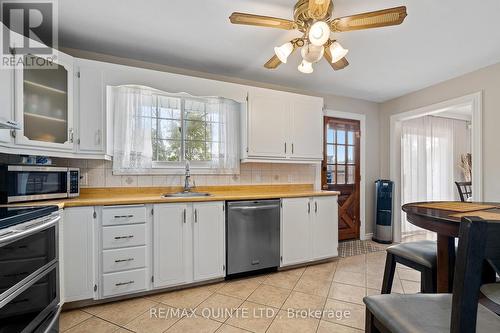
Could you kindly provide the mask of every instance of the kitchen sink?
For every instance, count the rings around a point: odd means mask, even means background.
[[[170,198],[195,197],[204,197],[212,195],[210,193],[202,192],[177,192],[175,193],[171,193],[163,194],[162,197],[167,197],[165,198],[172,197]]]

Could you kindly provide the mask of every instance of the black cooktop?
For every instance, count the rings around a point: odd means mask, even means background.
[[[0,207],[0,229],[8,228],[9,227],[32,220],[45,216],[49,215],[53,212],[58,210],[58,206],[51,205],[49,206],[30,206],[8,207]]]

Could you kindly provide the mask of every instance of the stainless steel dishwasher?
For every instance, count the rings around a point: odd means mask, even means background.
[[[280,200],[260,200],[256,201],[235,201],[227,203],[226,233],[227,249],[227,274],[229,275],[264,269],[267,268],[278,267],[280,263]]]

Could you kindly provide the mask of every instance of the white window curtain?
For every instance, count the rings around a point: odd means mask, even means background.
[[[174,162],[159,162],[154,160],[152,133],[154,117],[156,107],[181,110],[183,107],[191,111],[203,108],[206,112],[206,117],[210,124],[208,128],[212,142],[208,161],[194,161],[191,165],[192,174],[238,174],[240,164],[239,150],[240,144],[239,135],[241,103],[220,97],[195,97],[185,93],[173,94],[142,86],[119,86],[117,87],[108,87],[110,101],[108,104],[114,114],[114,141],[113,174],[178,174],[183,173],[185,160]]]
[[[114,114],[114,135],[113,140],[114,144],[113,155],[113,170],[123,173],[141,173],[152,168],[152,161],[151,118],[143,117],[143,115],[151,114],[154,105],[152,91],[141,87],[122,86],[118,87],[111,87],[108,91],[111,95],[111,103]]]
[[[403,204],[411,202],[447,200],[457,200],[455,181],[462,180],[456,178],[457,156],[470,151],[470,132],[468,128],[468,124],[464,121],[454,119],[431,116],[426,116],[402,122],[401,131],[402,135],[401,139],[402,181],[401,188]],[[406,221],[405,213],[403,213],[402,233],[422,230]]]

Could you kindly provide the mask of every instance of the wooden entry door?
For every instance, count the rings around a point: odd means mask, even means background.
[[[338,199],[339,210],[338,208],[339,217],[338,221],[339,229],[339,240],[355,239],[359,239],[360,233],[360,137],[360,121],[328,117],[324,117],[324,158],[322,166],[322,188],[325,190],[333,190],[342,192]]]

